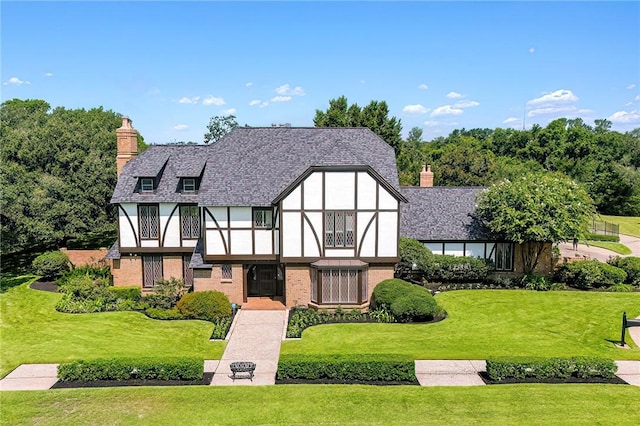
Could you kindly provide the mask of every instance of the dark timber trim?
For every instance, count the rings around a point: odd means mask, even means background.
[[[140,247],[140,241],[138,237],[138,233],[136,233],[136,231],[133,225],[132,221],[130,217],[126,211],[122,206],[121,204],[118,204],[118,208],[123,212],[129,224],[135,240],[136,246],[136,247]],[[122,246],[122,239],[119,240],[119,245]],[[136,208],[137,210],[137,205]],[[120,222],[119,220],[118,223]]]

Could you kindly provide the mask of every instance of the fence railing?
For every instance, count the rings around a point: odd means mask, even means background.
[[[590,232],[592,233],[606,235],[619,235],[619,224],[616,224],[604,221],[593,219],[590,228]]]

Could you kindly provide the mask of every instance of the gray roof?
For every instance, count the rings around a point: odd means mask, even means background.
[[[127,163],[123,168],[110,203],[131,202],[174,202],[197,203],[197,194],[184,194],[177,191],[180,183],[180,177],[198,177],[201,173],[210,151],[207,146],[195,145],[151,145],[149,148]],[[154,177],[159,178],[155,193],[144,193],[134,192],[138,182],[138,177]]]
[[[238,127],[210,146],[192,145],[152,146],[125,165],[117,184],[111,202],[195,202],[207,206],[269,206],[290,185],[306,171],[315,166],[369,166],[399,193],[399,185],[395,160],[394,149],[367,128],[296,128],[282,127],[256,128]],[[200,173],[205,168],[198,194],[183,194],[176,191],[180,177],[184,177],[186,173]],[[159,173],[159,181],[155,194],[134,193],[138,176],[149,177],[152,172]]]
[[[210,269],[214,266],[211,264],[209,264],[204,261],[204,254],[203,243],[200,238],[197,243],[192,254],[190,263],[188,268],[199,269]]]
[[[110,259],[108,260],[114,259],[116,260],[121,258],[121,255],[119,249],[119,241],[117,238],[114,243],[110,248],[105,256],[105,259]]]
[[[401,193],[409,202],[401,205],[401,217],[400,236],[426,241],[444,241],[490,239],[480,227],[473,218],[476,206],[476,198],[480,192],[487,188],[481,187],[401,187]]]

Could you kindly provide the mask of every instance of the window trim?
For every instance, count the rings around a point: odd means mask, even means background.
[[[161,231],[160,220],[160,213],[159,204],[155,203],[143,203],[137,205],[138,223],[138,231],[140,240],[151,241],[160,240]],[[157,224],[156,228],[157,236],[153,237],[146,237],[142,235],[142,221],[143,215],[140,209],[145,208],[156,207],[156,220]],[[151,223],[148,227],[150,233],[148,234],[151,235]],[[150,217],[150,215],[146,215],[146,217]]]
[[[200,210],[196,204],[179,204],[180,228],[180,234],[182,240],[196,240],[200,238],[201,231],[201,227]],[[193,227],[194,218],[197,225],[197,231],[196,235],[192,234],[185,236],[184,229],[184,220],[189,217],[191,221],[191,227]],[[183,214],[183,210],[188,208],[192,210],[195,206],[198,215],[187,215]]]
[[[182,178],[181,187],[181,192],[183,193],[187,193],[192,194],[197,193],[198,189],[197,180],[197,178],[196,178],[184,177],[186,178]],[[185,184],[188,182],[192,182],[192,189],[187,189],[187,185]]]
[[[273,229],[273,209],[270,207],[252,207],[252,226],[256,229]],[[256,212],[266,212],[268,220],[268,223],[265,225],[258,225],[256,219]]]
[[[515,249],[514,243],[510,242],[496,242],[494,250],[496,254],[495,267],[496,272],[510,272],[514,271],[515,267],[514,263]],[[505,265],[498,268],[498,254],[501,252],[507,254],[502,257],[501,262]],[[508,247],[508,251],[504,249]]]
[[[325,248],[336,249],[356,249],[356,210],[327,210],[323,212],[323,223],[324,227],[323,232],[323,243]],[[342,230],[336,230],[336,218],[339,214],[343,216],[342,223]],[[329,231],[327,226],[328,220],[328,215],[333,215],[333,219],[332,230]],[[337,237],[338,234],[342,234],[343,244],[339,245],[336,245]],[[347,217],[351,216],[351,229],[347,230]],[[349,232],[351,235],[351,244],[347,244]],[[327,237],[332,235],[332,243],[329,243]]]
[[[154,178],[146,177],[140,177],[139,180],[139,184],[140,192],[143,193],[151,193],[155,192],[155,180]],[[150,189],[146,189],[145,186],[145,182],[150,183],[151,187]]]

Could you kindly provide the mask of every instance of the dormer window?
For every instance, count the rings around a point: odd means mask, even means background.
[[[153,192],[154,190],[154,179],[152,178],[140,178],[140,191],[143,192]]]
[[[182,181],[182,192],[185,193],[195,193],[197,190],[197,185],[196,178],[183,178]]]

